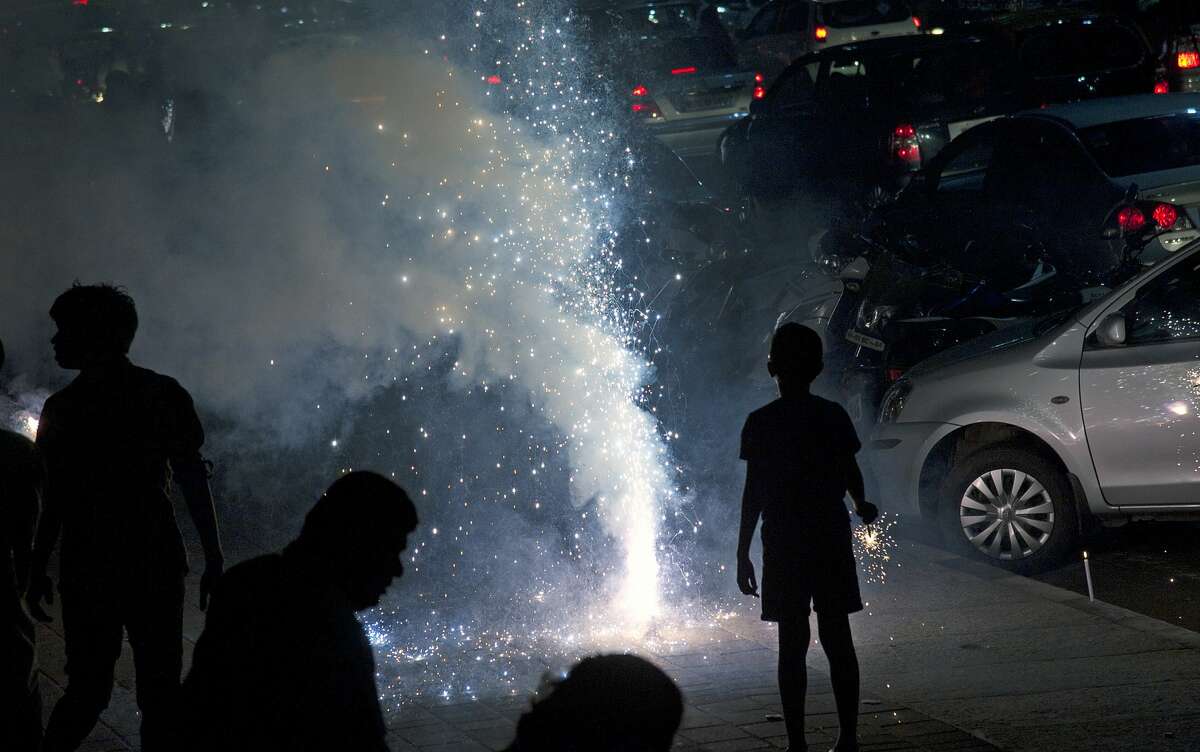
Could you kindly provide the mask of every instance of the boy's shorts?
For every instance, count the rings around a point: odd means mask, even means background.
[[[820,614],[851,614],[863,609],[857,574],[856,560],[848,540],[846,545],[819,558],[764,555],[761,583],[762,621],[778,622],[786,618],[807,618],[813,608]]]

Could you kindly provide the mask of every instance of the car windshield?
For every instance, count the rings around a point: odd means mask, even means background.
[[[1023,65],[1033,76],[1046,78],[1073,75],[1079,75],[1134,66],[1141,62],[1146,52],[1146,47],[1133,30],[1117,25],[1085,25],[1081,24],[1038,28],[1028,34],[1019,47],[1019,56]]]
[[[1200,165],[1200,116],[1193,111],[1164,116],[1126,120],[1083,129],[1079,133],[1082,142],[1107,174],[1114,177],[1120,177]]]
[[[835,28],[869,26],[901,22],[911,17],[911,11],[906,4],[897,0],[845,0],[842,2],[824,3],[819,6],[821,10],[821,19],[825,25]]]

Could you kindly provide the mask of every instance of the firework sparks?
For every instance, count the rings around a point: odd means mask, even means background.
[[[881,513],[876,521],[869,525],[862,525],[854,528],[854,547],[860,570],[867,581],[875,583],[885,583],[892,560],[896,542],[890,531],[896,522],[885,513]]]

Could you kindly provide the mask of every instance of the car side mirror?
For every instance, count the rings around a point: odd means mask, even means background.
[[[1114,313],[1105,317],[1101,322],[1095,333],[1096,339],[1101,345],[1109,347],[1125,345],[1127,336],[1125,316],[1121,313]]]

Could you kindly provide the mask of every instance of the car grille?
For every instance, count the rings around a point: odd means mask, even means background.
[[[722,109],[732,107],[736,99],[736,92],[725,90],[713,92],[697,92],[671,98],[672,103],[677,111],[685,113],[705,110]]]

